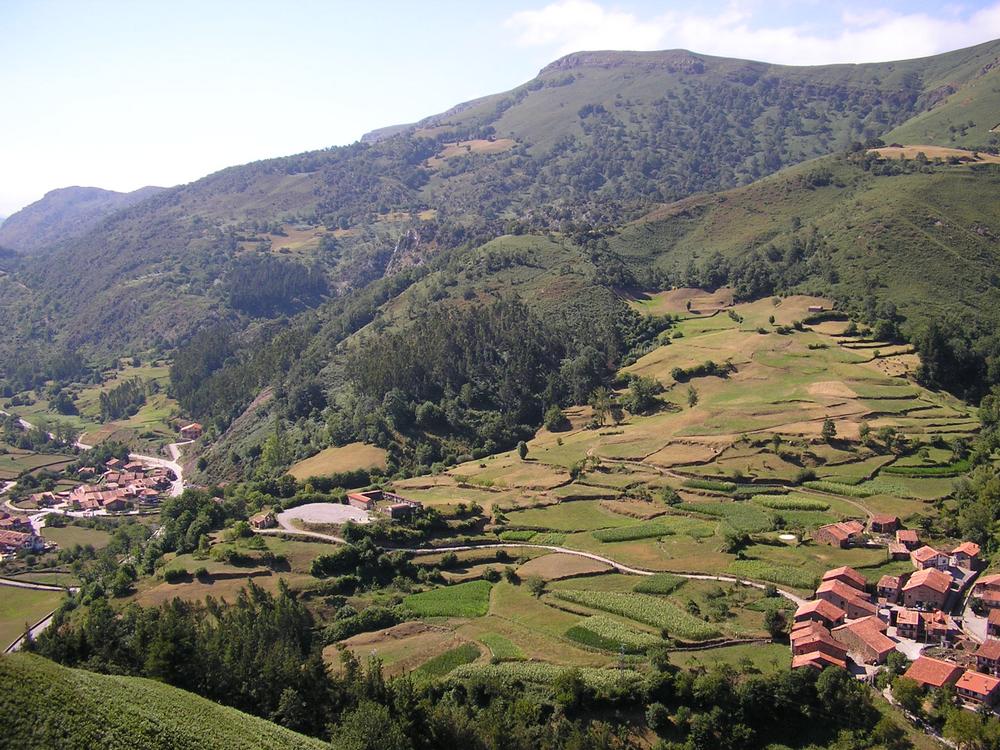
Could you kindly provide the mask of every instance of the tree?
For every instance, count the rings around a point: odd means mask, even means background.
[[[894,721],[887,716],[883,716],[876,725],[872,731],[871,738],[875,744],[883,747],[887,750],[910,750],[913,746],[906,734],[905,730]]]
[[[528,446],[524,440],[518,442],[517,446],[517,450],[520,460],[524,461],[528,454]]]
[[[571,425],[563,410],[557,405],[554,404],[546,410],[544,417],[544,425],[550,432],[560,432],[569,429]]]
[[[987,747],[983,744],[984,734],[984,723],[982,718],[973,713],[960,708],[953,708],[948,712],[943,729],[944,736],[957,744],[960,749],[977,750]]]
[[[670,720],[670,716],[669,711],[663,703],[655,702],[648,706],[646,713],[646,719],[647,723],[652,730],[658,734],[661,734],[672,726]]]
[[[783,610],[772,608],[766,612],[764,620],[765,627],[773,639],[779,639],[785,635],[787,628],[787,618]]]
[[[386,706],[371,700],[366,700],[359,703],[355,709],[347,714],[332,733],[335,738],[333,746],[337,750],[409,750],[412,746],[405,734]]]
[[[862,421],[859,427],[859,437],[861,444],[867,447],[871,444],[871,425],[866,421]]]
[[[536,598],[541,596],[545,589],[545,580],[538,576],[530,576],[524,580],[529,590]]]
[[[697,405],[699,400],[699,396],[697,391],[693,385],[689,385],[687,392],[687,400],[688,406],[692,408]]]
[[[605,387],[599,387],[592,392],[590,398],[589,403],[593,410],[595,419],[602,425],[605,423],[606,417],[611,405],[611,394]]]
[[[643,376],[632,377],[627,394],[623,397],[623,405],[630,412],[634,414],[645,414],[655,409],[659,402],[657,395],[662,392],[663,388],[659,381],[651,377]]]
[[[837,432],[835,423],[831,419],[826,418],[823,423],[821,432],[821,436],[825,442],[830,443],[835,439]]]
[[[921,715],[924,697],[924,693],[919,683],[909,678],[900,676],[895,679],[892,684],[892,693],[893,697],[901,707],[912,714],[917,715]]]

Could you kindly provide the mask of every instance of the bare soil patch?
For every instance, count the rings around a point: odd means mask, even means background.
[[[918,153],[923,152],[928,159],[947,159],[953,157],[971,162],[982,163],[1000,163],[1000,156],[980,152],[978,153],[961,149],[927,145],[907,145],[899,147],[885,147],[877,149],[873,149],[868,153],[874,153],[882,158],[891,159],[915,159]]]
[[[612,567],[607,564],[574,555],[559,553],[554,553],[535,558],[517,568],[517,574],[522,578],[530,576],[537,576],[546,580],[557,580],[584,575],[593,575],[610,571]]]

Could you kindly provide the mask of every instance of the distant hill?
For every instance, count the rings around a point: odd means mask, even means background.
[[[24,654],[0,656],[0,681],[6,687],[0,693],[0,715],[5,717],[0,746],[28,750],[89,750],[100,747],[106,750],[212,750],[246,749],[273,750],[303,750],[327,748],[328,744],[290,731],[272,723],[214,703],[191,693],[145,678],[110,676],[61,666],[41,657]]]
[[[162,190],[157,187],[145,187],[129,193],[123,193],[92,187],[68,187],[49,191],[44,197],[12,215],[0,223],[0,245],[26,254],[38,253],[59,243],[75,239],[89,232],[103,219],[114,212],[132,205]]]
[[[0,326],[107,353],[125,347],[170,349],[209,321],[228,321],[242,328],[254,315],[250,307],[286,314],[321,303],[323,296],[279,287],[273,279],[300,276],[303,264],[323,272],[331,295],[353,290],[466,243],[482,243],[510,231],[559,231],[574,225],[613,226],[690,195],[743,186],[795,163],[847,148],[851,142],[876,137],[939,105],[950,90],[970,86],[1000,58],[1000,41],[932,57],[891,63],[797,67],[715,57],[685,51],[576,53],[554,62],[521,87],[461,104],[411,126],[390,127],[357,144],[233,167],[114,212],[88,232],[60,243],[43,262],[30,263],[18,273],[17,299],[33,296],[31,322],[0,311]],[[278,254],[283,272],[261,274],[267,305],[235,304],[227,278],[244,278],[247,253]],[[0,245],[10,230],[14,217],[0,231]],[[288,305],[274,304],[286,294]]]

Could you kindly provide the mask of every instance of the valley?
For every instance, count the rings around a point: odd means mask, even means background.
[[[0,706],[17,715],[15,741],[27,747],[332,747],[353,750],[590,748],[812,750],[993,747],[1000,736],[1000,562],[1000,192],[999,41],[923,58],[856,65],[786,66],[679,51],[569,53],[520,86],[340,146],[233,166],[180,186],[122,193],[85,187],[53,191],[0,226],[0,644],[20,652],[0,658]]]

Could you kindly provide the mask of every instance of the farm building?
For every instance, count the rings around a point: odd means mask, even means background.
[[[0,530],[0,553],[11,554],[24,550],[35,552],[41,551],[44,547],[44,540],[39,536],[32,532],[25,532],[9,530]]]
[[[976,663],[978,671],[996,676],[1000,676],[1000,640],[988,638],[984,643],[980,644],[976,652]]]
[[[902,592],[902,588],[905,578],[900,576],[883,575],[877,583],[877,595],[879,599],[884,599],[887,603],[894,604],[898,602]]]
[[[947,568],[950,562],[949,555],[941,552],[929,546],[925,545],[911,552],[911,560],[915,568],[919,570],[934,568]]]
[[[952,643],[960,635],[961,631],[954,619],[948,614],[942,611],[920,612],[926,638],[929,642],[946,643]]]
[[[791,637],[791,643],[793,656],[800,656],[818,652],[838,660],[845,661],[847,656],[847,648],[832,636],[830,632],[821,626],[816,625],[812,627],[799,628]]]
[[[895,612],[897,633],[900,637],[912,640],[920,640],[923,636],[923,620],[919,611],[910,609],[902,609]]]
[[[932,567],[920,570],[912,575],[902,589],[903,603],[906,607],[919,607],[939,609],[945,604],[953,580],[948,574]]]
[[[195,440],[201,437],[203,433],[203,426],[198,423],[191,423],[181,427],[179,430],[180,435],[187,440]]]
[[[277,526],[277,520],[273,511],[269,510],[255,514],[249,518],[249,524],[256,529],[267,529]]]
[[[860,619],[834,629],[832,635],[844,645],[853,661],[858,664],[880,664],[884,663],[889,653],[895,650],[896,643],[885,634],[886,624],[877,617],[872,616]]]
[[[955,689],[959,696],[971,702],[984,704],[990,706],[995,704],[1000,693],[1000,678],[990,675],[983,674],[972,670],[966,670],[955,683]]]
[[[970,541],[965,541],[954,549],[951,553],[951,564],[956,567],[971,570],[977,569],[979,562],[979,557],[981,550],[979,545]]]
[[[988,615],[987,622],[987,636],[991,638],[1000,638],[1000,610],[996,609],[991,609]]]
[[[876,609],[865,594],[852,587],[837,580],[822,582],[816,592],[816,598],[824,600],[838,607],[846,612],[848,619],[855,619],[876,614]]]
[[[992,609],[1000,608],[1000,574],[993,574],[980,579],[973,588],[973,595],[982,601],[985,606]]]
[[[847,667],[846,660],[840,659],[818,651],[793,657],[791,667],[793,670],[805,667],[813,668],[821,671],[827,667],[834,666],[844,669]]]
[[[941,688],[947,685],[955,684],[963,672],[963,668],[951,663],[925,656],[919,656],[909,667],[904,676],[915,681],[923,687],[932,688]]]
[[[902,545],[909,550],[914,550],[920,546],[920,541],[918,532],[913,529],[900,529],[896,531],[896,542]]]
[[[821,581],[825,582],[833,580],[838,580],[864,593],[867,583],[866,578],[849,566],[842,566],[828,571],[823,574]]]
[[[816,599],[800,605],[794,614],[794,621],[797,625],[802,623],[813,622],[821,623],[827,627],[834,627],[843,623],[847,614],[839,607],[823,599]]]
[[[864,528],[860,522],[853,520],[840,522],[823,526],[815,530],[812,535],[815,541],[837,547],[846,548],[859,541]]]
[[[874,514],[869,521],[869,530],[874,533],[890,533],[894,532],[899,528],[900,522],[898,517],[886,514]]]

